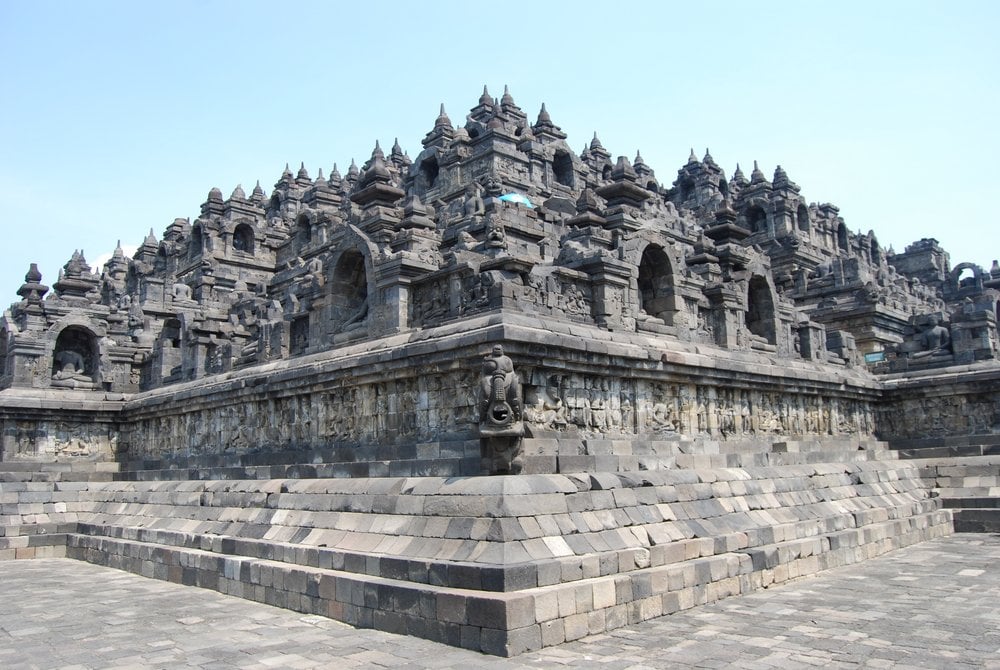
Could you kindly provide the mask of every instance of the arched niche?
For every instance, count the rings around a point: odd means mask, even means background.
[[[182,325],[179,319],[173,318],[169,318],[164,323],[161,333],[160,338],[165,348],[180,349],[182,337]]]
[[[198,256],[203,252],[203,228],[200,223],[196,223],[192,228],[189,246],[189,255],[192,259]]]
[[[237,225],[233,232],[232,245],[234,251],[240,252],[252,255],[254,252],[255,242],[253,228],[248,224],[242,223]]]
[[[745,324],[751,333],[772,345],[776,344],[775,312],[773,298],[770,286],[764,277],[756,275],[751,278],[748,286],[747,305],[745,316]]]
[[[97,336],[84,326],[71,325],[62,329],[56,339],[53,351],[51,373],[53,386],[67,385],[76,387],[80,385],[93,384],[97,382],[100,360],[100,355]]]
[[[425,188],[430,189],[435,187],[439,174],[440,168],[436,155],[431,155],[420,161],[420,175],[422,176]]]
[[[746,214],[747,225],[752,233],[766,232],[768,229],[768,219],[767,214],[763,207],[757,204],[753,204],[747,209]]]
[[[553,175],[556,182],[564,186],[570,187],[574,187],[574,174],[572,157],[567,151],[559,149],[555,151],[552,164]]]
[[[667,324],[672,324],[676,308],[674,292],[674,279],[669,257],[663,248],[656,244],[650,244],[644,250],[640,261],[638,274],[639,306],[640,310],[648,315],[662,320]]]
[[[796,214],[796,221],[798,230],[805,233],[810,233],[810,225],[809,212],[807,206],[803,203],[799,203]]]
[[[720,178],[718,184],[719,191],[721,195],[725,198],[729,198],[729,188],[728,184],[724,178]]]
[[[365,259],[362,253],[356,250],[348,250],[341,255],[334,268],[331,283],[331,302],[334,319],[341,330],[362,324],[367,318],[369,305],[368,282]]]
[[[686,201],[690,197],[694,195],[696,186],[694,181],[690,176],[685,176],[680,181],[678,185],[679,193],[680,202]]]
[[[159,374],[163,380],[176,380],[181,373],[182,365],[182,354],[183,326],[180,320],[176,318],[168,318],[164,323],[158,339],[159,359]]]
[[[839,249],[845,252],[849,250],[849,235],[847,227],[842,221],[837,228],[837,244]]]
[[[310,243],[312,239],[312,222],[307,214],[303,213],[298,217],[296,227],[296,234],[300,243],[305,246]]]

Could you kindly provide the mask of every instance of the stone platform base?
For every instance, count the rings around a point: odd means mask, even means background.
[[[462,478],[289,479],[279,480],[120,482],[97,483],[21,482],[1,484],[0,559],[64,553],[71,557],[179,583],[199,586],[299,611],[325,615],[356,625],[413,635],[504,656],[564,642],[885,553],[890,550],[952,532],[952,513],[931,496],[913,463],[869,462],[614,473]]]

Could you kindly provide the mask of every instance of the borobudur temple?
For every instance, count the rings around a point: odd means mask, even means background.
[[[640,155],[612,157],[596,135],[577,153],[543,105],[533,123],[506,89],[498,100],[485,90],[462,124],[453,123],[443,106],[413,159],[397,143],[342,173],[285,169],[272,189],[211,190],[196,219],[177,218],[158,236],[153,228],[130,259],[119,248],[101,269],[75,251],[50,288],[33,263],[0,323],[0,558],[67,556],[347,621],[507,656],[559,643],[856,561],[949,532],[995,528],[1000,459],[999,266],[954,265],[935,239],[922,239],[895,253],[870,233],[852,232],[834,204],[809,202],[784,169],[725,172],[708,153],[690,156],[675,174],[658,176]]]

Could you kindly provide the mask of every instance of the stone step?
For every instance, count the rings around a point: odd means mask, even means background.
[[[0,483],[23,481],[38,482],[75,481],[112,481],[114,474],[118,472],[119,464],[114,462],[98,461],[0,461]]]
[[[75,461],[0,461],[0,472],[42,472],[61,473],[76,472],[80,473],[93,472],[119,472],[119,463],[111,461]]]
[[[611,572],[571,581],[499,592],[424,583],[262,558],[230,555],[202,549],[83,534],[67,535],[67,556],[156,578],[210,589],[298,611],[326,616],[359,626],[413,635],[506,657],[605,631],[831,568],[870,558],[896,548],[952,532],[949,512],[937,510],[907,518],[884,521],[823,536],[762,546],[757,549],[688,557],[674,563],[640,566],[626,573]]]
[[[973,497],[951,498],[942,498],[942,506],[945,508],[955,509],[974,508],[1000,508],[1000,497],[995,496],[993,497]]]
[[[987,533],[1000,533],[1000,507],[993,505],[983,508],[962,508],[954,510],[954,526],[955,532]]]
[[[284,479],[401,477],[438,477],[479,475],[481,471],[480,459],[450,459],[421,459],[365,462],[297,463],[271,465],[223,466],[209,466],[194,468],[185,468],[129,470],[118,473],[114,478],[121,481],[208,480],[241,480],[254,479],[261,480]]]
[[[898,451],[901,457],[907,459],[920,458],[955,458],[985,456],[1000,456],[1000,435],[987,434],[989,435],[973,435],[918,439],[898,440],[891,441],[889,445],[891,449]]]
[[[97,482],[114,480],[116,473],[112,472],[41,472],[19,471],[17,472],[0,472],[0,482],[15,482],[22,481],[45,482],[68,481],[90,481]]]
[[[350,464],[358,462],[379,463],[393,461],[477,460],[478,467],[479,449],[479,440],[451,441],[418,443],[404,450],[396,449],[381,458],[359,459],[356,451],[350,448],[308,449],[277,448],[272,450],[237,454],[223,453],[180,456],[157,459],[140,459],[126,461],[121,468],[122,472],[157,470],[194,470],[233,469],[272,466],[297,466],[328,464]]]

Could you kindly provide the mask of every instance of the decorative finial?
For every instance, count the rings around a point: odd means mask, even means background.
[[[543,102],[540,109],[535,126],[552,125],[552,121],[550,116],[546,108],[546,104]]]
[[[440,109],[439,114],[435,122],[435,128],[448,127],[452,127],[452,123],[445,110],[443,101],[440,105]]]
[[[504,85],[504,92],[500,102],[502,106],[516,106],[513,98],[509,91],[508,85]]]

